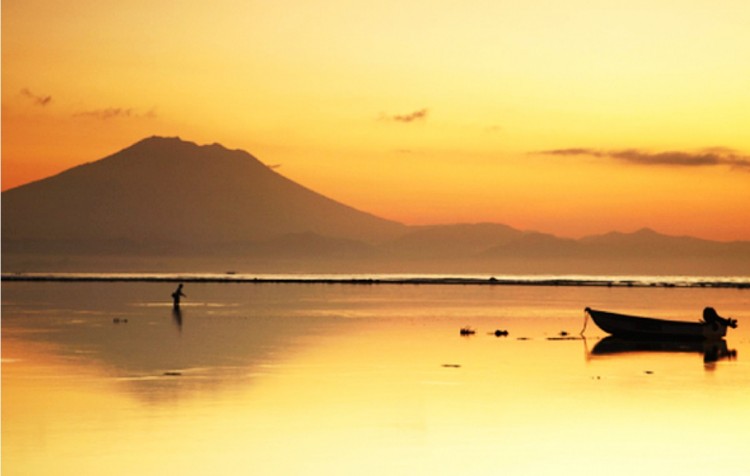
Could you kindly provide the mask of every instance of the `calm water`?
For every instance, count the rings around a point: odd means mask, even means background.
[[[721,289],[493,286],[187,283],[182,317],[173,315],[169,299],[172,283],[2,282],[2,471],[4,475],[236,475],[595,474],[749,474],[750,462],[750,290]],[[725,342],[738,356],[705,365],[702,351],[591,353],[604,334],[589,322],[586,341],[556,339],[562,330],[576,336],[583,325],[584,306],[695,321],[707,304],[739,320],[739,329],[731,330]],[[458,330],[467,324],[478,332],[462,338]],[[490,335],[496,328],[510,331],[508,338]]]

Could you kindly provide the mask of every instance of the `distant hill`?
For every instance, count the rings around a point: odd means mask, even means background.
[[[518,239],[525,233],[504,224],[485,223],[477,224],[457,224],[422,226],[411,227],[403,236],[383,246],[392,257],[432,259],[465,258],[473,256],[484,251],[489,247],[508,243]]]
[[[648,228],[631,233],[612,232],[607,234],[584,237],[580,241],[536,233],[529,233],[512,242],[489,248],[481,254],[483,259],[518,266],[520,261],[535,264],[544,263],[544,267],[553,272],[607,274],[649,274],[664,275],[673,274],[746,275],[750,269],[750,241],[718,242],[683,236],[671,236],[660,234]]]
[[[750,241],[723,243],[688,237],[665,236],[647,228],[633,233],[611,233],[574,240],[493,223],[408,226],[371,215],[335,201],[283,177],[246,152],[227,149],[217,144],[201,146],[175,138],[152,137],[141,141],[113,155],[2,193],[2,271],[154,271],[325,272],[476,273],[705,274],[746,275],[750,267]]]
[[[229,150],[217,144],[201,146],[175,138],[151,137],[108,157],[68,170],[58,175],[4,192],[2,198],[3,252],[63,252],[67,253],[122,252],[128,253],[151,252],[168,253],[181,250],[219,250],[225,246],[249,245],[284,235],[308,233],[339,239],[376,243],[396,237],[405,231],[404,225],[362,212],[318,194],[280,175],[244,151]]]

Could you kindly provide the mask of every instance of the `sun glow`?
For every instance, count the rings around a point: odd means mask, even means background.
[[[750,120],[750,96],[743,78],[750,76],[750,66],[742,54],[750,44],[750,11],[745,2],[628,2],[600,2],[595,8],[581,0],[565,3],[537,0],[523,3],[471,1],[449,6],[423,2],[354,3],[332,0],[312,4],[223,1],[181,6],[162,1],[121,3],[81,1],[64,4],[44,0],[4,3],[2,9],[2,186],[5,190],[108,155],[150,135],[178,135],[188,140],[244,149],[270,164],[281,164],[280,172],[319,192],[384,217],[414,223],[498,221],[568,236],[652,226],[666,233],[693,234],[712,239],[750,239],[750,224],[737,224],[750,202],[750,140],[744,127]],[[607,157],[542,155],[537,152],[572,148],[694,154],[713,147],[730,148],[737,159],[732,165],[628,163]]]

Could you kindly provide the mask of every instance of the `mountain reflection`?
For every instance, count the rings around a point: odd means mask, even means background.
[[[14,286],[15,303],[5,299],[3,306],[3,357],[22,352],[29,348],[45,349],[44,354],[34,354],[42,365],[63,362],[69,374],[102,372],[119,382],[127,392],[147,401],[179,398],[193,392],[244,382],[264,373],[264,368],[307,345],[306,339],[329,331],[335,317],[296,319],[287,303],[307,300],[310,289],[295,286],[284,288],[283,295],[276,296],[251,306],[241,301],[252,298],[252,294],[237,293],[234,286],[196,286],[194,299],[176,310],[165,296],[163,287],[145,284],[77,284],[72,286],[36,283],[32,285]],[[39,289],[45,289],[46,302],[35,297]],[[199,301],[210,295],[215,301]]]

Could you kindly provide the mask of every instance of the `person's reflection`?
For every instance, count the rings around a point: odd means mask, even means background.
[[[183,319],[183,315],[181,309],[178,307],[173,307],[172,312],[173,321],[177,327],[180,332],[182,332]]]

